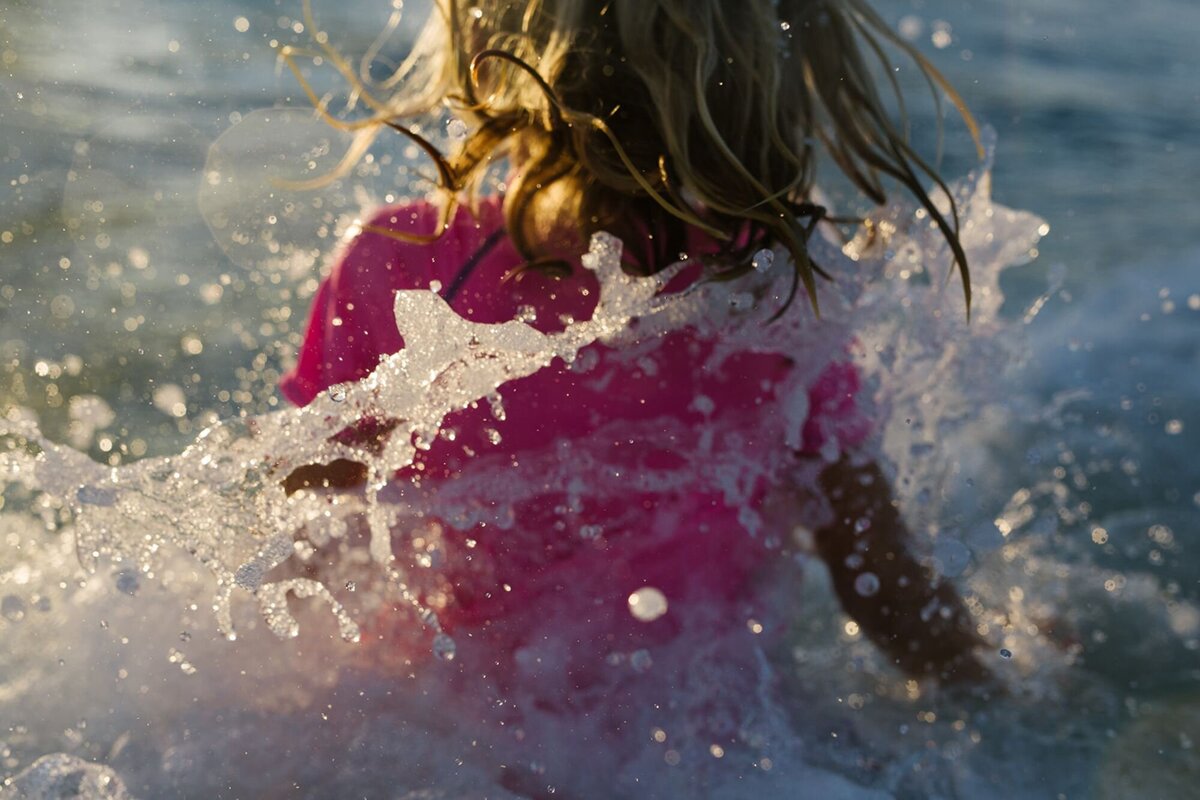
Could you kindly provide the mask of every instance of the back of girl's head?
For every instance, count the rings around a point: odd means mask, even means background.
[[[811,295],[814,278],[805,243],[822,210],[809,204],[818,147],[867,196],[882,203],[889,177],[914,194],[942,228],[966,277],[954,214],[944,217],[925,194],[924,183],[938,180],[891,121],[875,76],[893,80],[884,45],[903,51],[939,88],[950,90],[940,75],[906,44],[897,39],[863,0],[470,0],[435,0],[435,8],[410,60],[393,77],[397,93],[383,114],[393,121],[447,104],[468,123],[469,133],[439,165],[449,199],[478,187],[489,164],[507,158],[517,167],[504,197],[508,229],[519,250],[532,262],[548,261],[564,229],[583,238],[602,228],[624,237],[637,267],[652,272],[676,259],[688,225],[702,227],[723,244],[724,267],[742,268],[755,248],[777,244],[789,250]]]

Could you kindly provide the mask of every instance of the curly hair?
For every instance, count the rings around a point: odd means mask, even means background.
[[[434,10],[408,58],[381,86],[388,98],[375,99],[320,32],[314,38],[371,109],[370,117],[350,123],[327,114],[292,59],[299,51],[286,48],[283,54],[328,122],[358,134],[342,166],[350,168],[381,129],[392,128],[421,146],[437,166],[442,198],[442,226],[417,240],[436,239],[459,203],[476,197],[489,165],[508,158],[515,168],[503,200],[508,234],[530,267],[565,267],[555,253],[564,230],[584,241],[595,231],[608,230],[627,242],[630,270],[650,275],[677,260],[689,226],[702,229],[722,244],[716,259],[722,278],[744,274],[756,249],[779,244],[791,254],[795,272],[789,302],[802,284],[816,309],[816,275],[825,273],[809,257],[807,241],[826,210],[812,202],[816,148],[823,149],[851,182],[874,202],[886,202],[886,178],[904,187],[925,208],[950,245],[970,305],[969,272],[953,200],[945,214],[924,189],[927,180],[947,190],[940,176],[909,144],[903,99],[886,47],[897,49],[916,64],[937,101],[946,92],[979,145],[978,128],[956,91],[920,53],[896,35],[864,0],[471,0],[434,0]],[[404,123],[447,106],[466,126],[466,135],[446,155]],[[876,76],[882,70],[901,117],[893,122]],[[306,0],[309,31],[317,31]]]

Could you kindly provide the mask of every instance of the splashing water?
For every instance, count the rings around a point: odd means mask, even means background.
[[[662,281],[634,281],[620,271],[620,244],[598,235],[583,263],[602,280],[602,298],[592,319],[572,325],[560,335],[544,335],[521,321],[487,326],[460,318],[433,292],[400,292],[395,301],[396,317],[407,346],[358,385],[335,387],[309,407],[213,425],[180,455],[109,469],[78,452],[47,441],[31,422],[6,422],[0,434],[19,438],[38,453],[10,452],[0,462],[0,474],[40,491],[71,510],[79,556],[90,570],[102,555],[128,557],[146,571],[157,548],[167,543],[186,550],[215,574],[219,591],[214,607],[223,632],[234,637],[230,600],[235,587],[256,595],[271,630],[286,638],[299,634],[297,624],[286,610],[286,596],[315,597],[328,603],[346,640],[356,640],[359,629],[324,583],[307,579],[267,580],[267,574],[294,556],[293,528],[315,510],[284,494],[283,479],[298,467],[345,457],[370,462],[367,516],[371,524],[370,556],[384,568],[392,565],[390,518],[378,503],[378,494],[391,474],[411,464],[418,440],[434,438],[445,414],[491,395],[503,383],[529,375],[556,360],[573,361],[582,347],[619,336],[635,317],[652,316]],[[399,417],[403,427],[377,455],[337,441],[334,436],[356,420]]]
[[[786,628],[791,600],[780,599],[783,581],[766,581],[734,626],[712,617],[714,607],[678,601],[644,580],[622,611],[632,626],[675,624],[694,632],[667,643],[613,652],[555,637],[555,625],[579,603],[533,609],[547,634],[514,650],[512,674],[495,670],[498,657],[442,629],[435,590],[445,557],[438,542],[438,525],[510,537],[514,547],[542,547],[521,532],[522,506],[561,486],[562,519],[588,519],[572,511],[642,490],[666,491],[701,486],[733,509],[745,536],[769,541],[779,519],[750,502],[757,479],[812,485],[822,460],[797,467],[781,456],[739,460],[729,437],[756,435],[799,448],[809,413],[807,391],[818,371],[853,341],[855,363],[870,385],[868,404],[907,513],[945,574],[990,556],[998,543],[978,532],[942,529],[944,487],[962,465],[946,457],[1020,347],[1000,318],[999,270],[1029,257],[1043,225],[1035,217],[992,204],[987,166],[955,187],[978,298],[968,325],[957,288],[931,269],[951,262],[939,235],[919,213],[897,204],[872,219],[872,231],[845,245],[828,237],[812,243],[817,261],[845,281],[821,288],[822,321],[796,309],[775,324],[765,324],[787,291],[788,270],[771,267],[782,255],[758,253],[754,273],[732,286],[705,283],[679,295],[662,292],[682,266],[653,279],[631,279],[620,270],[620,242],[599,234],[582,262],[600,281],[593,317],[547,334],[519,320],[488,326],[460,318],[433,291],[398,292],[394,312],[405,346],[360,383],[336,385],[305,408],[213,424],[180,454],[111,468],[43,437],[32,422],[14,414],[0,426],[8,450],[0,459],[0,472],[47,524],[70,534],[44,547],[72,545],[90,571],[107,559],[119,563],[113,587],[137,603],[178,567],[179,553],[209,574],[217,629],[234,638],[236,596],[252,596],[267,628],[282,639],[298,637],[302,621],[289,608],[289,598],[311,598],[326,607],[347,642],[376,637],[382,617],[407,609],[432,636],[424,646],[445,669],[423,667],[411,652],[370,654],[413,682],[402,707],[351,728],[380,750],[372,764],[401,759],[416,782],[420,758],[446,765],[445,753],[468,753],[483,729],[443,733],[437,710],[449,706],[492,731],[489,748],[515,766],[498,789],[476,755],[436,769],[431,781],[449,796],[487,784],[497,797],[593,786],[611,769],[624,793],[648,780],[683,791],[703,783],[718,797],[805,784],[832,796],[872,797],[874,791],[840,777],[841,767],[817,748],[801,759],[796,728],[820,729],[824,705],[814,702],[811,720],[789,721],[808,689],[781,704],[764,632]],[[458,481],[400,486],[390,479],[446,430],[447,416],[480,403],[502,422],[504,386],[560,362],[582,371],[596,369],[597,347],[619,362],[650,365],[663,338],[683,328],[717,339],[709,361],[715,366],[743,351],[807,355],[780,394],[780,416],[736,425],[697,397],[698,427],[628,434],[671,437],[684,467],[635,466],[598,445],[574,443],[523,459],[520,472],[484,454]],[[341,459],[367,464],[367,488],[362,496],[286,491],[283,480],[298,468]],[[625,744],[587,768],[574,768],[568,753],[550,746],[566,725],[634,727]],[[188,653],[172,650],[173,680],[216,681],[223,667],[170,627]],[[425,731],[404,757],[378,743],[389,725],[410,725]],[[362,420],[387,420],[390,434],[368,447],[340,434]],[[872,658],[849,638],[833,648],[809,646],[806,658]],[[1014,663],[1029,665],[1046,647],[1008,635],[1003,642]],[[982,621],[1014,609],[983,590],[968,599]],[[788,527],[822,513],[817,498],[798,498],[785,511]],[[568,523],[582,542],[604,545],[604,527]],[[580,647],[602,665],[596,675],[580,678]],[[322,785],[348,791],[354,784],[344,767]],[[828,459],[837,458],[841,430],[823,430]],[[397,542],[397,531],[423,545],[413,558]],[[629,702],[628,721],[595,721]],[[879,590],[866,572],[855,585],[865,597]],[[336,563],[321,561],[331,543],[342,543]],[[285,714],[274,735],[291,739]],[[339,691],[350,693],[355,680],[343,677]],[[359,693],[381,698],[379,683]]]

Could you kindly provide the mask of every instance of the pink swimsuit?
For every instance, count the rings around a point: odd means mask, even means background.
[[[458,476],[486,462],[499,480],[555,453],[566,471],[543,470],[539,491],[511,504],[506,525],[446,513],[437,579],[421,587],[451,635],[492,636],[491,646],[518,651],[557,614],[570,617],[575,642],[605,652],[629,652],[670,637],[681,622],[678,612],[648,623],[634,620],[626,603],[630,593],[648,585],[664,593],[673,612],[697,601],[727,609],[745,598],[748,581],[769,550],[744,513],[711,488],[641,484],[636,478],[649,472],[659,476],[696,469],[672,445],[691,451],[708,419],[753,420],[773,412],[776,389],[796,365],[792,358],[770,353],[738,352],[711,370],[704,365],[715,344],[684,330],[659,339],[652,351],[632,361],[599,344],[586,348],[574,365],[556,364],[500,388],[505,413],[499,419],[485,401],[445,418],[442,436],[397,478],[453,498]],[[532,273],[504,284],[501,279],[522,260],[504,233],[500,202],[484,202],[477,219],[461,210],[443,236],[430,246],[409,245],[368,231],[354,240],[318,291],[298,363],[280,386],[291,401],[303,406],[332,384],[363,379],[384,356],[404,347],[391,313],[394,291],[435,287],[459,314],[476,322],[497,323],[521,316],[543,332],[563,329],[565,317],[588,319],[599,293],[595,275],[577,266],[565,280]],[[871,428],[857,411],[858,372],[850,364],[834,361],[809,382],[801,452],[815,455],[832,436],[840,449],[862,443]],[[778,439],[767,440],[750,424],[742,434],[737,427],[710,447],[713,471],[740,460],[750,463],[785,446]],[[420,204],[385,209],[370,224],[415,233],[432,231],[438,217],[432,205]],[[761,481],[739,489],[751,508],[761,504],[768,487]],[[696,235],[691,255],[703,256],[707,243]],[[588,491],[606,481],[623,487],[616,491]]]

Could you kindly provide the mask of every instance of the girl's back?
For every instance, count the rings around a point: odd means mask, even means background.
[[[565,584],[574,588],[559,604],[574,597],[618,619],[628,618],[627,598],[647,586],[673,602],[694,591],[728,603],[741,595],[751,569],[780,544],[780,531],[765,530],[760,506],[776,486],[798,484],[796,473],[861,444],[869,433],[869,420],[857,408],[858,375],[833,340],[814,347],[804,368],[777,346],[724,348],[699,319],[665,335],[653,335],[629,348],[590,345],[572,364],[558,363],[504,386],[492,402],[452,414],[412,467],[397,476],[397,492],[437,494],[439,546],[449,587],[438,600],[444,626],[492,626],[519,609],[536,609]],[[503,281],[522,262],[504,233],[498,198],[483,202],[476,218],[462,210],[435,244],[413,245],[368,232],[355,239],[320,290],[298,364],[281,386],[290,399],[302,405],[334,384],[363,379],[383,357],[403,347],[391,312],[394,291],[434,287],[461,316],[484,324],[520,318],[546,333],[590,317],[600,291],[594,273],[578,267],[565,279],[529,272],[517,281]],[[384,209],[367,227],[403,231],[426,229],[437,213],[429,204]],[[689,256],[701,260],[713,250],[712,240],[696,232],[689,243]],[[673,295],[695,280],[696,269],[681,271],[665,290]],[[354,434],[365,439],[381,430],[377,419]]]

